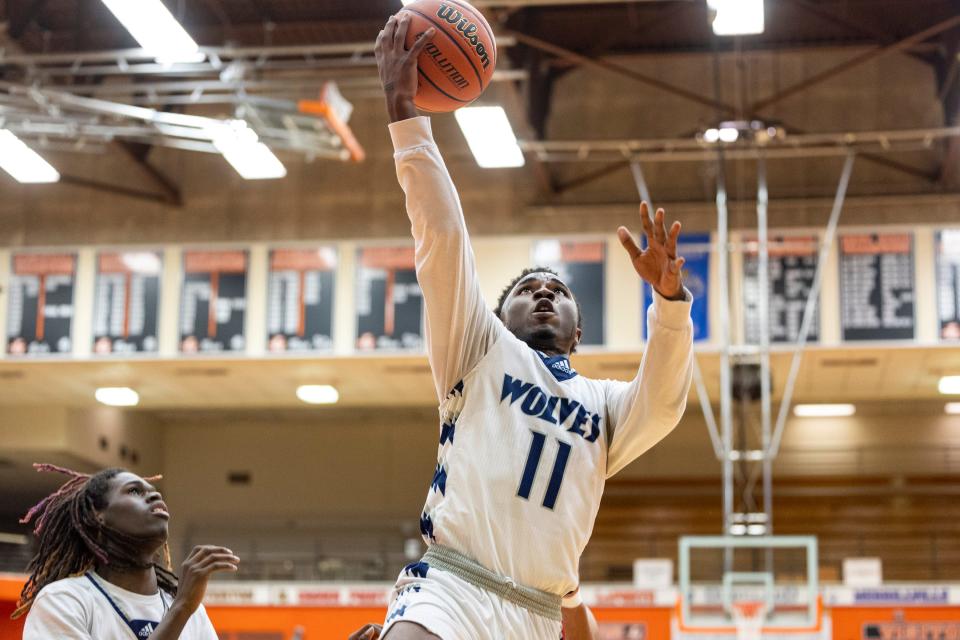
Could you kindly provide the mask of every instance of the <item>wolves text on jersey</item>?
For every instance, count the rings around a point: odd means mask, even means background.
[[[505,373],[501,395],[501,402],[508,400],[510,405],[520,402],[519,408],[527,415],[538,418],[548,423],[564,427],[567,431],[581,436],[588,442],[595,442],[600,434],[601,416],[589,410],[576,400],[550,395],[534,383],[523,381]]]

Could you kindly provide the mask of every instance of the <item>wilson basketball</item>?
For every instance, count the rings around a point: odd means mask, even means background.
[[[450,112],[474,102],[489,85],[496,65],[496,44],[491,28],[480,12],[463,0],[418,0],[400,11],[412,17],[405,45],[410,48],[419,36],[432,26],[437,30],[431,42],[427,44],[418,59],[419,85],[414,104],[421,110],[432,112]]]

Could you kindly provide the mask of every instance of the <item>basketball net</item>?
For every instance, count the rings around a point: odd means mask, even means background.
[[[733,603],[733,616],[736,628],[737,636],[737,640],[762,640],[762,632],[766,610],[765,603],[761,601],[743,601]]]

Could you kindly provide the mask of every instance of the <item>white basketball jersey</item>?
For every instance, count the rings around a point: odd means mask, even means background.
[[[426,306],[428,352],[440,403],[439,457],[419,526],[427,544],[441,543],[471,557],[485,567],[525,585],[563,596],[578,585],[578,560],[591,534],[606,479],[668,434],[683,414],[691,377],[692,328],[689,316],[690,300],[671,302],[657,296],[647,316],[651,335],[636,377],[630,382],[585,379],[574,371],[565,355],[548,358],[514,337],[485,305],[477,281],[475,264],[459,200],[433,139],[428,118],[417,118],[391,124],[399,180],[407,195],[407,208],[416,242],[417,271]]]

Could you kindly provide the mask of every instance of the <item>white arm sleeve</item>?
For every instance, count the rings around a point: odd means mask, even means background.
[[[678,423],[684,411],[692,377],[693,353],[692,338],[693,332],[690,310],[693,298],[687,291],[684,301],[669,301],[656,294],[648,312],[649,340],[636,377],[629,383],[614,381],[607,382],[607,401],[609,444],[607,466],[607,477],[612,476],[668,435]]]
[[[450,391],[479,361],[505,328],[484,303],[478,281],[475,261],[458,195],[432,136],[431,121],[423,116],[390,124],[390,131],[394,147],[398,180],[406,195],[406,207],[415,243],[416,273],[424,297],[428,354],[438,397],[441,401]]]
[[[34,601],[27,616],[22,636],[23,640],[93,640],[90,634],[83,602],[74,594],[62,591],[53,595],[40,593]]]

